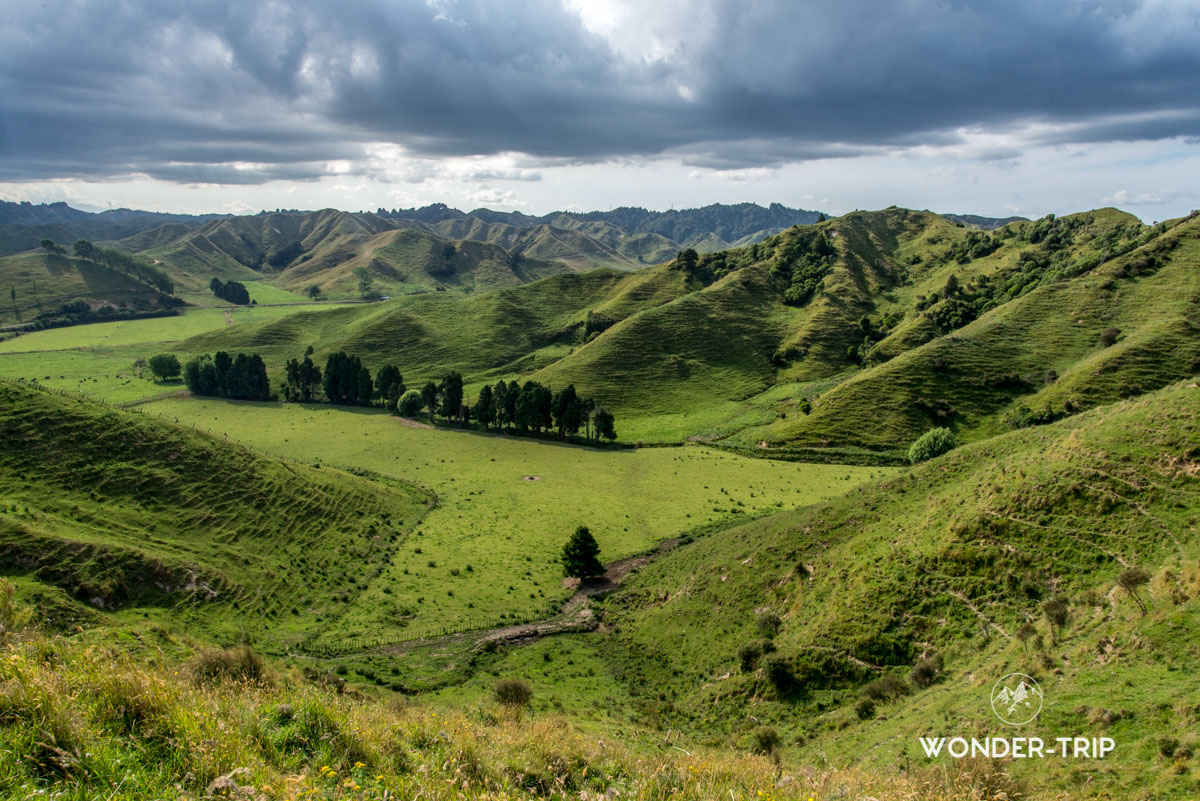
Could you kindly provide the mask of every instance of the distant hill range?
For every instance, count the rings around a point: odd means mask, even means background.
[[[993,230],[1014,222],[1028,222],[1028,218],[1016,216],[1001,218],[988,217],[970,214],[957,214],[945,213],[940,215],[954,224],[961,224],[965,227],[983,230]]]
[[[168,214],[122,209],[93,214],[59,203],[34,205],[27,203],[0,203],[0,282],[17,267],[6,268],[3,257],[21,253],[20,284],[37,282],[36,252],[44,238],[68,246],[78,238],[110,243],[141,256],[170,273],[182,297],[194,302],[212,302],[207,288],[211,279],[269,283],[286,295],[318,287],[326,298],[359,296],[358,267],[370,270],[375,295],[391,295],[440,290],[476,291],[519,285],[553,274],[582,272],[603,266],[625,271],[668,261],[688,247],[704,254],[755,244],[790,227],[824,218],[820,212],[745,203],[661,212],[625,207],[605,212],[557,212],[540,216],[480,209],[465,213],[440,203],[420,208],[364,212],[279,210],[244,216]],[[54,298],[62,264],[40,276],[39,290]],[[282,299],[276,291],[263,298]]]

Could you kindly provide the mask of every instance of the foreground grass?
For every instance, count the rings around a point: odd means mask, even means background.
[[[581,731],[567,718],[539,713],[520,714],[487,701],[464,709],[445,709],[413,703],[384,703],[353,693],[339,694],[293,674],[237,675],[237,668],[252,657],[217,655],[184,664],[161,649],[182,646],[162,632],[149,631],[144,645],[126,651],[88,637],[54,638],[33,634],[0,636],[0,792],[12,798],[111,799],[238,797],[261,799],[503,799],[548,798],[732,799],[923,798],[933,801],[1000,798],[1009,785],[1001,766],[979,765],[951,772],[918,771],[902,776],[814,769],[742,753],[709,751],[678,740],[673,747],[632,731],[623,739],[599,738]],[[198,664],[231,663],[235,675],[201,682],[196,668]]]

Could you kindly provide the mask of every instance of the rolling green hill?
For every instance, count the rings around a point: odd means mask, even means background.
[[[51,254],[40,250],[0,257],[0,273],[3,283],[3,295],[0,299],[0,322],[11,324],[28,321],[42,311],[48,311],[79,298],[119,305],[155,301],[159,295],[156,290],[128,276],[91,261],[77,259],[67,255]]]
[[[1032,778],[1041,792],[1082,782],[1116,797],[1184,798],[1195,792],[1194,772],[1157,753],[1164,732],[1193,744],[1200,735],[1194,704],[1200,661],[1189,633],[1200,623],[1200,389],[1190,382],[1091,411],[1053,425],[1008,434],[956,450],[907,473],[826,503],[715,533],[654,562],[604,605],[603,619],[613,632],[599,649],[636,699],[645,720],[665,730],[683,728],[712,744],[742,741],[756,725],[773,724],[810,760],[826,754],[833,764],[924,765],[916,737],[1006,735],[987,707],[988,689],[1002,675],[1016,670],[1036,677],[1046,691],[1046,710],[1022,735],[1114,737],[1124,765],[1147,764],[1146,771],[1114,770],[1102,764],[1051,760],[1008,766],[1016,778]],[[887,675],[901,682],[900,695],[882,697],[860,715],[854,708],[867,683]],[[1143,617],[1133,597],[1115,584],[1119,574],[1133,566],[1147,570],[1151,581],[1140,592],[1150,611]],[[1052,632],[1042,606],[1055,597],[1068,602],[1067,623]],[[914,665],[939,654],[943,665],[928,682],[907,677]],[[772,647],[763,653],[764,630]]]
[[[251,635],[271,649],[319,630],[324,619],[364,588],[426,509],[427,495],[397,481],[382,485],[337,472],[269,459],[214,436],[86,401],[4,381],[0,383],[0,555],[5,572],[29,575],[95,607],[184,615],[213,638],[230,640]]]
[[[556,276],[477,299],[410,298],[376,310],[346,310],[322,322],[319,316],[215,335],[180,346],[185,351],[279,346],[277,358],[313,345],[320,351],[344,349],[362,354],[372,365],[393,360],[422,379],[445,368],[461,370],[470,384],[518,376],[558,386],[569,384],[637,421],[634,431],[655,440],[690,435],[744,449],[835,458],[858,452],[892,460],[927,427],[947,424],[968,440],[1057,417],[1165,385],[1200,370],[1197,307],[1198,222],[1194,217],[1150,227],[1111,208],[1065,217],[1013,223],[988,233],[959,227],[937,214],[892,208],[790,229],[750,247],[701,255],[693,266],[674,262],[628,275],[601,272],[582,277]],[[604,318],[604,329],[582,339],[577,332],[589,311]],[[802,412],[800,400],[812,402],[811,415]],[[678,427],[680,414],[696,415]]]

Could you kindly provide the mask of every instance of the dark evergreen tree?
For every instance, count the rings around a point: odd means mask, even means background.
[[[211,358],[206,354],[192,359],[185,365],[183,373],[185,383],[191,393],[198,395],[215,396],[220,394],[216,368]]]
[[[421,391],[421,398],[424,406],[428,409],[429,419],[431,425],[434,421],[434,416],[438,409],[438,387],[432,382],[427,382]]]
[[[604,566],[598,558],[600,550],[598,544],[587,527],[580,526],[573,533],[564,547],[561,558],[564,566],[564,571],[567,576],[578,578],[582,580],[603,575],[606,571]]]
[[[596,408],[593,417],[596,433],[597,442],[602,437],[606,438],[613,442],[617,437],[614,418],[612,413],[602,406]]]
[[[576,393],[574,386],[570,385],[565,389],[554,395],[552,403],[552,414],[560,439],[573,435],[579,430],[582,419],[582,407],[581,402]]]
[[[215,365],[218,394],[225,396],[229,395],[228,388],[228,375],[233,362],[232,358],[227,352],[219,351],[213,357],[214,367]]]
[[[536,430],[538,417],[536,384],[531,381],[521,387],[516,398],[513,420],[513,424],[517,430],[522,432],[532,429]]]
[[[580,414],[585,426],[585,439],[590,442],[592,437],[592,418],[596,405],[592,398],[584,398],[580,404]]]
[[[503,400],[504,412],[507,425],[511,429],[517,425],[517,421],[516,408],[521,389],[518,383],[514,380],[508,384]]]
[[[439,388],[441,399],[442,412],[448,419],[460,420],[463,400],[463,378],[458,372],[450,371],[445,376]]]
[[[491,393],[493,409],[492,416],[497,428],[504,428],[512,423],[508,418],[505,406],[505,401],[507,394],[507,384],[501,379],[492,389]]]
[[[358,404],[364,406],[371,406],[374,395],[374,388],[371,376],[368,368],[360,365],[357,372],[356,382],[357,386],[356,396]]]
[[[376,395],[384,400],[387,408],[394,413],[399,398],[404,394],[406,390],[401,373],[396,365],[383,365],[376,374],[375,385]]]
[[[473,408],[473,416],[482,423],[485,430],[488,429],[495,418],[495,411],[493,401],[493,394],[491,386],[485,384],[480,390],[479,395]]]

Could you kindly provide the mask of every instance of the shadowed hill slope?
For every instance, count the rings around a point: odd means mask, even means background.
[[[5,382],[0,382],[0,564],[5,572],[27,573],[97,607],[196,605],[197,620],[219,638],[235,630],[256,630],[274,644],[317,627],[322,616],[340,608],[340,596],[357,593],[388,558],[401,536],[422,516],[427,497],[399,483],[384,487],[342,473],[285,463],[255,454],[223,439],[83,400]],[[292,615],[301,605],[310,611],[301,618]]]

